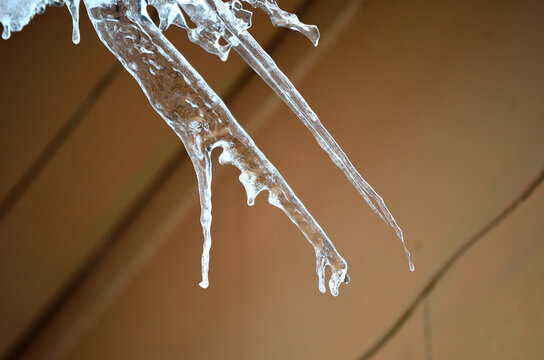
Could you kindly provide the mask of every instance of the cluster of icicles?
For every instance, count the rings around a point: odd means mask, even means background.
[[[247,193],[247,205],[253,205],[256,197],[262,190],[267,190],[269,203],[282,209],[315,248],[320,292],[325,292],[325,268],[330,265],[332,272],[328,287],[334,297],[338,294],[340,283],[348,283],[347,265],[325,233],[272,164],[257,147],[251,138],[237,122],[221,99],[217,96],[204,80],[161,32],[173,24],[187,31],[190,40],[225,61],[233,48],[295,113],[378,216],[393,228],[402,242],[412,272],[414,268],[404,241],[402,232],[382,199],[361,176],[303,98],[270,57],[247,31],[251,24],[251,12],[243,8],[239,0],[224,3],[220,0],[84,0],[85,7],[100,39],[137,81],[155,109],[182,140],[196,170],[201,207],[201,220],[204,236],[201,287],[208,287],[209,252],[211,245],[211,184],[212,174],[211,153],[214,148],[223,148],[218,162],[236,166],[241,172],[239,178]],[[80,0],[1,0],[0,5],[0,21],[3,25],[3,39],[9,38],[11,31],[18,31],[30,21],[35,14],[43,12],[47,5],[67,6],[73,19],[73,43],[79,43],[78,17]],[[243,0],[253,7],[261,9],[271,18],[273,24],[299,31],[317,45],[319,34],[317,27],[301,23],[295,15],[281,10],[274,0]],[[158,27],[152,22],[146,10],[147,6],[155,6],[161,23]],[[189,27],[185,17],[189,17],[195,27]],[[227,41],[226,46],[219,43],[221,37]]]

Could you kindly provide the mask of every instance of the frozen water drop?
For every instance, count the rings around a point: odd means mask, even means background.
[[[73,25],[72,34],[72,40],[74,44],[78,44],[80,42],[79,19],[79,8],[80,0],[64,0],[72,17],[72,27]]]
[[[5,41],[6,40],[10,38],[11,32],[9,27],[9,23],[5,23],[4,25],[3,23],[3,28],[2,37]]]

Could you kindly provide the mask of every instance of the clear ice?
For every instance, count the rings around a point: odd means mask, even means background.
[[[281,209],[305,236],[315,249],[319,291],[325,292],[325,269],[328,265],[332,271],[329,283],[330,294],[337,296],[340,284],[348,282],[347,265],[325,233],[276,169],[258,148],[250,137],[234,118],[225,104],[181,54],[162,33],[172,24],[186,30],[190,40],[225,62],[231,49],[235,50],[293,111],[312,133],[317,141],[379,217],[392,227],[401,241],[412,272],[414,267],[401,230],[382,199],[362,177],[301,95],[247,30],[251,25],[251,12],[243,8],[242,2],[237,0],[224,3],[220,0],[84,0],[88,15],[100,39],[137,81],[153,107],[182,140],[196,171],[201,208],[201,222],[204,238],[201,266],[202,280],[199,285],[204,288],[208,287],[209,255],[212,240],[210,230],[212,218],[211,188],[212,172],[211,151],[221,147],[220,164],[231,164],[241,171],[239,178],[246,191],[248,205],[252,206],[258,194],[264,190],[268,191],[268,202]],[[0,21],[3,26],[3,39],[9,38],[11,31],[20,31],[35,15],[43,12],[48,5],[67,6],[73,20],[72,42],[79,43],[79,0],[1,0],[0,5]],[[302,24],[295,15],[281,10],[275,0],[242,0],[250,5],[265,12],[275,26],[282,26],[302,33],[316,46],[320,38],[317,26]],[[147,6],[155,6],[161,23],[156,27],[147,12]],[[195,27],[188,26],[185,16],[189,17]],[[221,37],[227,41],[226,46],[219,43]]]

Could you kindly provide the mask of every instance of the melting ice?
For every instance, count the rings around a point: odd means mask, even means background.
[[[2,0],[0,3],[0,22],[3,26],[2,39],[9,39],[12,31],[21,31],[24,26],[28,24],[33,17],[37,14],[42,14],[45,10],[47,6],[67,6],[72,17],[73,23],[73,30],[72,39],[74,43],[78,44],[80,39],[79,32],[79,0]]]
[[[412,272],[414,267],[401,230],[382,199],[362,177],[301,95],[270,57],[246,30],[251,26],[251,12],[243,7],[242,2],[235,0],[225,3],[220,0],[84,0],[85,7],[99,38],[137,81],[153,107],[182,140],[196,171],[201,207],[201,219],[204,241],[201,263],[202,280],[200,286],[208,287],[209,254],[212,240],[210,231],[212,218],[211,188],[212,174],[211,151],[221,148],[220,163],[233,165],[240,170],[239,179],[246,191],[248,205],[252,206],[259,192],[268,191],[268,203],[281,209],[300,230],[315,249],[319,291],[325,292],[325,269],[328,265],[332,271],[329,283],[330,292],[336,297],[341,283],[348,282],[347,265],[325,233],[272,164],[258,148],[250,137],[234,118],[224,103],[190,64],[161,32],[172,25],[185,29],[190,40],[225,61],[233,48],[246,61],[292,110],[311,132],[317,141],[379,217],[392,227],[401,241]],[[7,39],[12,31],[20,31],[35,15],[43,12],[47,6],[67,6],[73,20],[72,42],[79,43],[79,0],[1,0],[0,5],[0,21],[3,26],[2,38]],[[302,33],[316,46],[319,39],[318,27],[301,23],[295,15],[281,10],[275,0],[243,0],[248,4],[267,13],[274,25],[288,28]],[[145,10],[150,5],[157,9],[160,20],[159,27],[155,26]],[[186,15],[197,27],[188,27]],[[227,41],[226,46],[219,43],[221,37]]]

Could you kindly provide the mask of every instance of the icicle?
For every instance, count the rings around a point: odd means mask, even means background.
[[[79,6],[80,0],[0,0],[0,22],[3,26],[2,39],[8,39],[12,31],[16,32],[21,31],[23,27],[27,25],[36,14],[42,14],[45,10],[47,6],[61,6],[65,3],[71,15],[73,24],[72,40],[75,44],[79,43],[80,38],[79,31]]]
[[[314,136],[319,144],[328,154],[334,163],[341,169],[352,184],[363,198],[379,217],[391,226],[401,241],[408,260],[410,270],[414,271],[414,267],[401,230],[383,200],[366,181],[355,168],[347,156],[322,124],[317,116],[290,81],[281,71],[272,59],[260,46],[247,31],[236,25],[238,21],[220,0],[206,0],[211,7],[215,9],[221,20],[227,34],[226,38],[230,41],[234,48],[244,59],[279,96],[292,110],[306,126]],[[274,0],[248,0],[252,5],[267,9],[267,13],[277,14],[277,10],[271,11],[270,7],[276,6]],[[293,26],[294,29],[300,31],[300,25]],[[234,43],[230,40],[234,38]]]
[[[220,0],[84,0],[89,15],[99,37],[138,82],[152,105],[183,141],[197,174],[204,241],[201,263],[202,280],[200,284],[205,289],[208,285],[209,257],[211,245],[211,181],[212,177],[211,152],[216,146],[224,149],[218,159],[221,164],[231,164],[241,171],[239,178],[246,191],[248,205],[253,205],[258,194],[264,190],[268,191],[268,202],[281,209],[300,230],[315,249],[319,290],[325,293],[325,267],[330,266],[332,271],[328,286],[335,297],[342,282],[348,283],[347,265],[319,225],[296,196],[277,170],[266,158],[236,121],[225,105],[187,61],[161,33],[173,24],[186,30],[190,40],[223,60],[227,59],[230,49],[234,48],[295,113],[311,132],[318,142],[374,211],[393,228],[402,243],[412,272],[414,267],[401,230],[382,199],[362,177],[297,90],[269,56],[246,30],[251,26],[251,13],[243,8],[239,0],[224,3]],[[1,0],[0,5],[0,22],[3,26],[2,38],[7,39],[12,31],[19,31],[37,14],[42,13],[48,5],[67,6],[73,22],[72,41],[79,43],[79,0]],[[270,15],[273,25],[286,27],[301,32],[316,46],[320,35],[317,27],[301,23],[296,16],[280,9],[275,0],[242,0]],[[160,22],[159,29],[154,25],[145,10],[149,4],[158,10]],[[181,10],[197,25],[193,28],[189,28]],[[221,37],[228,41],[226,45],[219,44]]]
[[[73,29],[72,32],[72,40],[74,44],[78,44],[80,42],[79,19],[79,8],[80,0],[64,0],[64,2],[68,8],[72,18]]]
[[[3,27],[2,38],[5,40],[9,39],[11,34],[10,27],[10,26],[9,22],[5,21],[7,22],[3,24]]]
[[[152,105],[181,138],[194,165],[198,180],[201,203],[201,220],[204,236],[202,260],[202,288],[208,285],[209,252],[211,244],[210,226],[211,222],[211,170],[210,151],[220,146],[223,150],[219,158],[220,163],[236,166],[241,172],[240,179],[247,192],[248,203],[252,204],[258,193],[266,189],[269,193],[269,203],[280,208],[299,228],[316,250],[320,264],[320,291],[324,291],[324,267],[330,266],[332,270],[329,286],[331,293],[336,296],[341,283],[347,279],[347,265],[323,231],[275,168],[256,146],[247,133],[241,128],[220,98],[212,91],[196,71],[168,41],[147,17],[141,15],[137,6],[130,2],[118,7],[115,2],[102,2],[91,7],[90,0],[86,0],[87,10],[97,32],[104,43],[138,81]],[[180,88],[184,88],[184,94],[178,93]]]
[[[212,241],[211,236],[211,227],[212,215],[211,211],[212,207],[211,198],[211,183],[212,175],[210,149],[197,155],[191,157],[197,176],[199,193],[201,208],[201,213],[200,220],[203,231],[204,239],[202,256],[201,261],[201,268],[202,280],[199,285],[203,288],[207,288],[209,284],[208,276],[209,268],[209,255]]]
[[[50,0],[0,0],[0,22],[3,26],[2,38],[7,39],[10,37],[11,33],[19,31],[30,22],[31,19],[37,14],[43,13],[46,6],[57,2]]]

